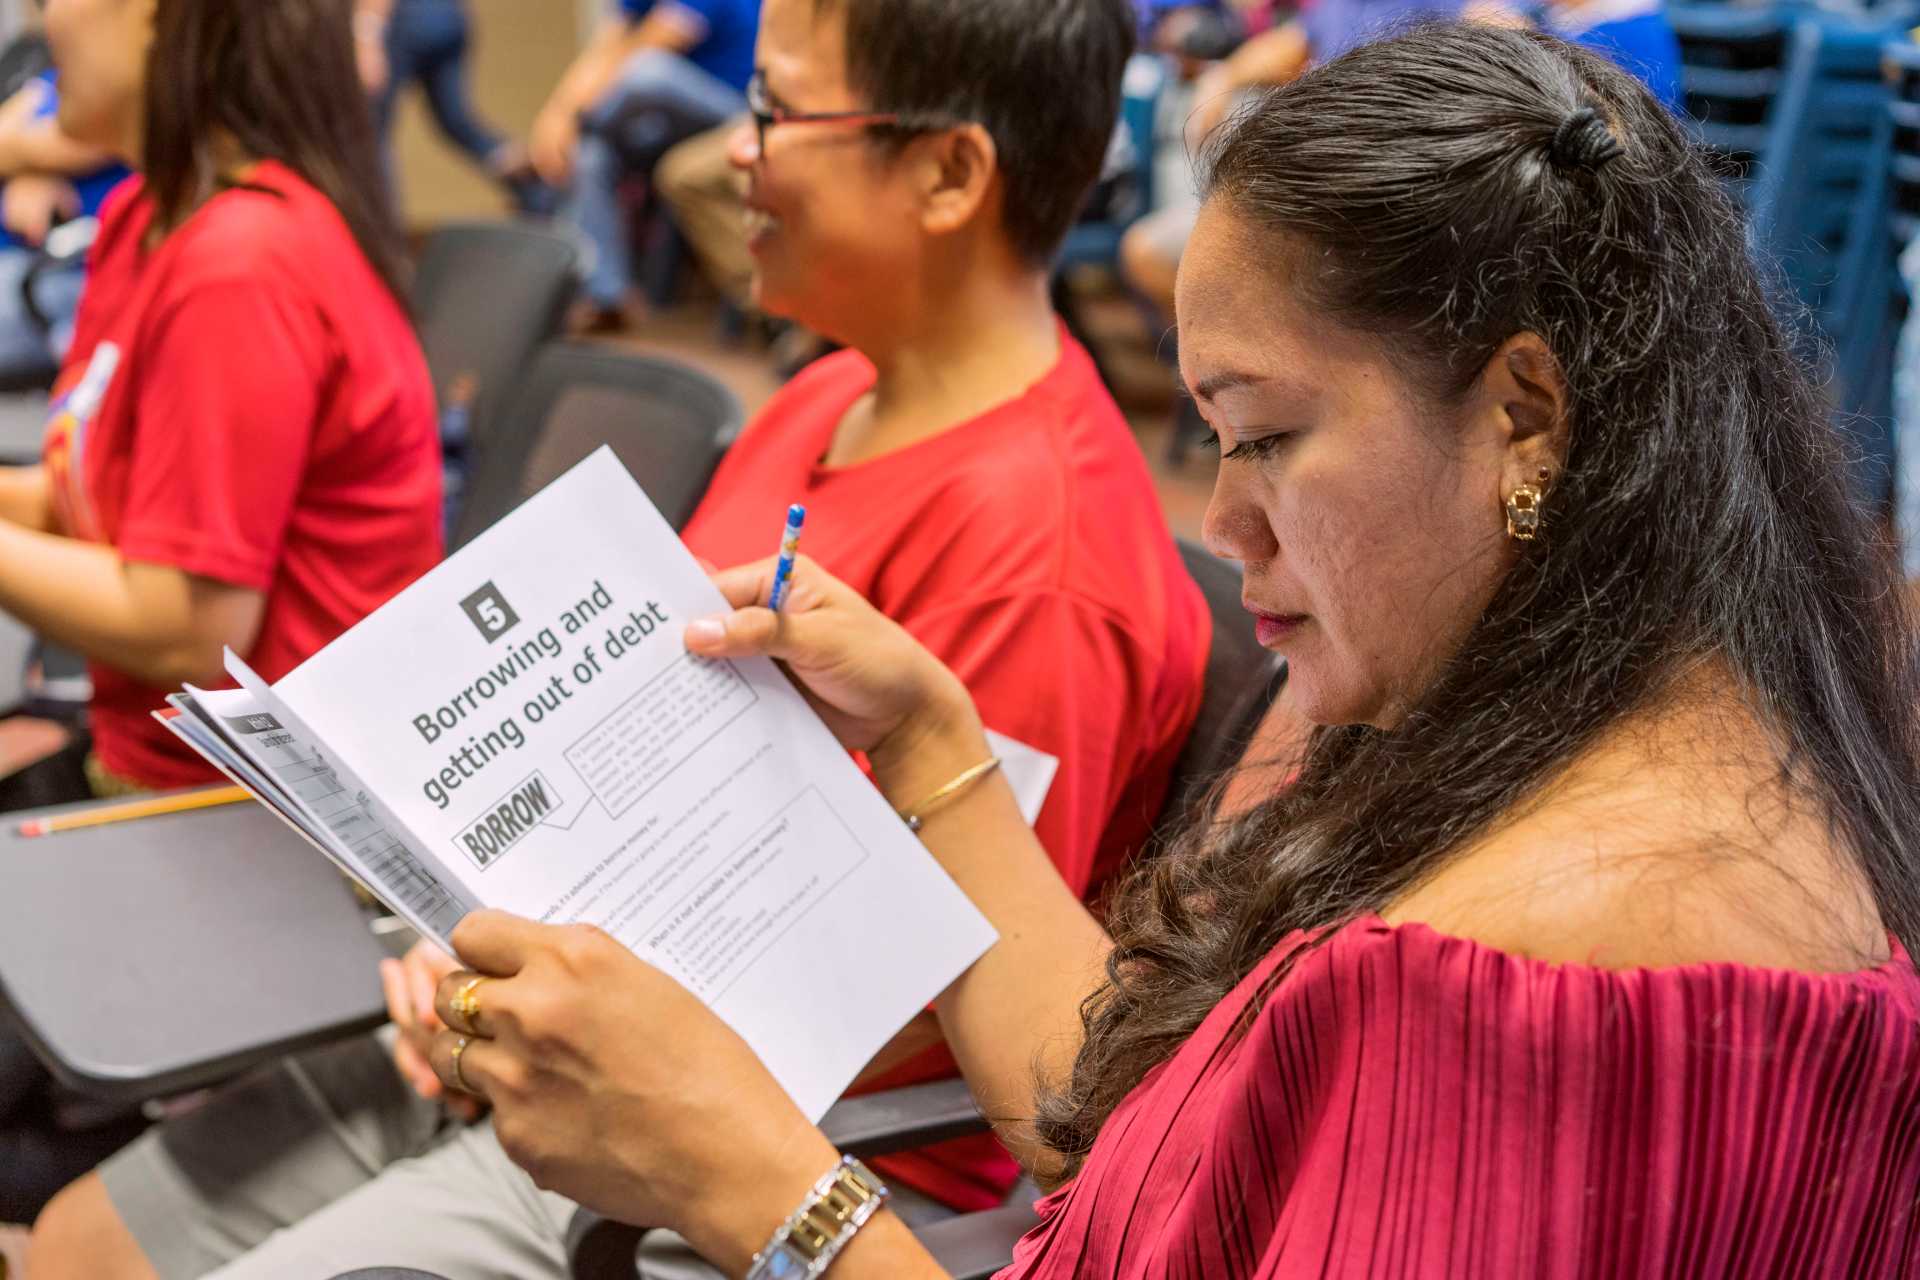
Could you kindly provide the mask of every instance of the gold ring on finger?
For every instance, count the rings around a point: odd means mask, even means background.
[[[453,1082],[460,1091],[467,1094],[477,1096],[477,1091],[470,1086],[464,1077],[462,1059],[465,1052],[473,1042],[473,1038],[463,1035],[458,1038],[451,1050],[451,1062]]]
[[[450,1012],[456,1014],[462,1024],[453,1028],[467,1035],[478,1035],[477,1018],[480,1008],[477,992],[481,985],[491,980],[485,976],[475,976],[462,985],[450,1003]]]

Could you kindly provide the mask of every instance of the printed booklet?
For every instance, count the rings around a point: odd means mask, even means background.
[[[594,923],[702,998],[752,1046],[797,1102],[817,1118],[888,1039],[992,945],[994,931],[901,821],[771,661],[704,661],[682,647],[684,622],[727,608],[707,576],[610,450],[604,447],[297,669],[270,686],[229,653],[237,689],[176,694],[162,721],[416,928],[443,945],[466,912],[493,907],[548,923]]]

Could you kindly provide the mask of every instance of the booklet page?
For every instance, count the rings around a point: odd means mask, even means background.
[[[369,781],[406,843],[448,871],[455,896],[545,921],[595,923],[700,996],[750,1042],[800,1104],[818,1115],[875,1052],[992,943],[992,929],[900,821],[784,676],[769,661],[707,662],[688,655],[681,640],[686,621],[727,607],[704,573],[610,451],[604,448],[270,690],[282,718],[351,777]],[[769,515],[769,552],[779,533],[776,511]]]
[[[453,927],[474,907],[446,887],[446,877],[429,869],[393,825],[378,818],[370,795],[346,782],[319,749],[244,689],[207,692],[189,686],[187,693],[168,699],[183,714],[162,720],[169,729],[195,747],[375,893],[420,932],[445,946]]]

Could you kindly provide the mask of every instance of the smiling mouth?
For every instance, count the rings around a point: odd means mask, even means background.
[[[760,207],[749,205],[744,210],[743,225],[749,245],[757,244],[772,235],[779,228],[779,220],[774,214]]]

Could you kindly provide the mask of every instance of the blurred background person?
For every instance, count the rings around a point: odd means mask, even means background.
[[[1683,110],[1680,45],[1665,11],[1664,0],[1548,0],[1522,13],[1541,29],[1598,52],[1641,80],[1664,106],[1677,113]]]
[[[279,678],[440,559],[440,456],[431,382],[402,300],[406,268],[388,208],[349,37],[348,0],[47,0],[46,31],[60,76],[59,128],[72,141],[113,155],[142,174],[108,198],[70,353],[57,383],[42,465],[0,469],[0,608],[34,631],[89,658],[93,689],[86,730],[57,752],[0,781],[0,809],[218,781],[218,774],[150,717],[183,682],[226,686],[222,651],[240,652],[268,679]],[[0,1219],[25,1220],[45,1197],[104,1153],[75,1134],[37,1064],[13,1048],[11,1025],[0,1033],[0,1160]]]
[[[655,167],[655,185],[711,283],[732,306],[750,307],[753,261],[748,245],[745,198],[748,179],[731,161],[731,144],[736,131],[750,121],[736,118],[675,144]]]
[[[0,108],[0,226],[0,384],[30,383],[52,376],[69,343],[85,277],[83,256],[48,261],[44,251],[49,232],[66,221],[97,216],[109,192],[127,177],[128,170],[105,149],[68,138],[57,123],[58,81],[51,69],[33,78]]]
[[[1231,20],[1226,11],[1203,5],[1163,5],[1156,18],[1155,39],[1182,62],[1193,86],[1184,132],[1186,173],[1178,190],[1191,189],[1191,158],[1233,109],[1254,91],[1286,84],[1317,62],[1327,61],[1368,40],[1419,19],[1461,16],[1493,22],[1531,24],[1602,53],[1644,82],[1668,109],[1680,109],[1680,50],[1660,0],[1556,0],[1530,7],[1513,7],[1500,0],[1312,0],[1290,18],[1275,23],[1272,11],[1260,16],[1271,25],[1239,43],[1227,44],[1219,24]],[[1197,200],[1181,199],[1134,224],[1122,245],[1124,279],[1164,316],[1171,317],[1175,275],[1197,214]]]
[[[536,119],[531,142],[532,164],[545,181],[570,190],[561,213],[592,248],[579,327],[590,332],[615,332],[625,327],[627,298],[633,274],[628,218],[621,202],[621,184],[631,172],[650,178],[654,166],[674,144],[742,115],[746,109],[745,91],[753,73],[760,0],[621,0],[618,12],[605,19],[562,77]]]
[[[1452,17],[1460,11],[1462,0],[1313,0],[1290,19],[1242,41],[1229,41],[1220,25],[1225,15],[1209,6],[1166,5],[1155,31],[1162,46],[1184,62],[1192,88],[1183,133],[1185,146],[1179,190],[1192,190],[1192,157],[1238,103],[1254,91],[1289,83],[1316,61],[1328,60],[1400,23],[1418,16]],[[1190,197],[1174,201],[1130,227],[1121,247],[1123,278],[1170,323],[1178,265],[1198,215],[1198,200]]]
[[[384,148],[389,140],[398,93],[410,84],[419,84],[438,133],[504,189],[516,209],[529,214],[551,214],[558,197],[533,172],[526,149],[480,118],[471,100],[467,66],[472,34],[465,0],[357,0],[354,15],[355,52],[363,87],[372,95],[376,129]]]

